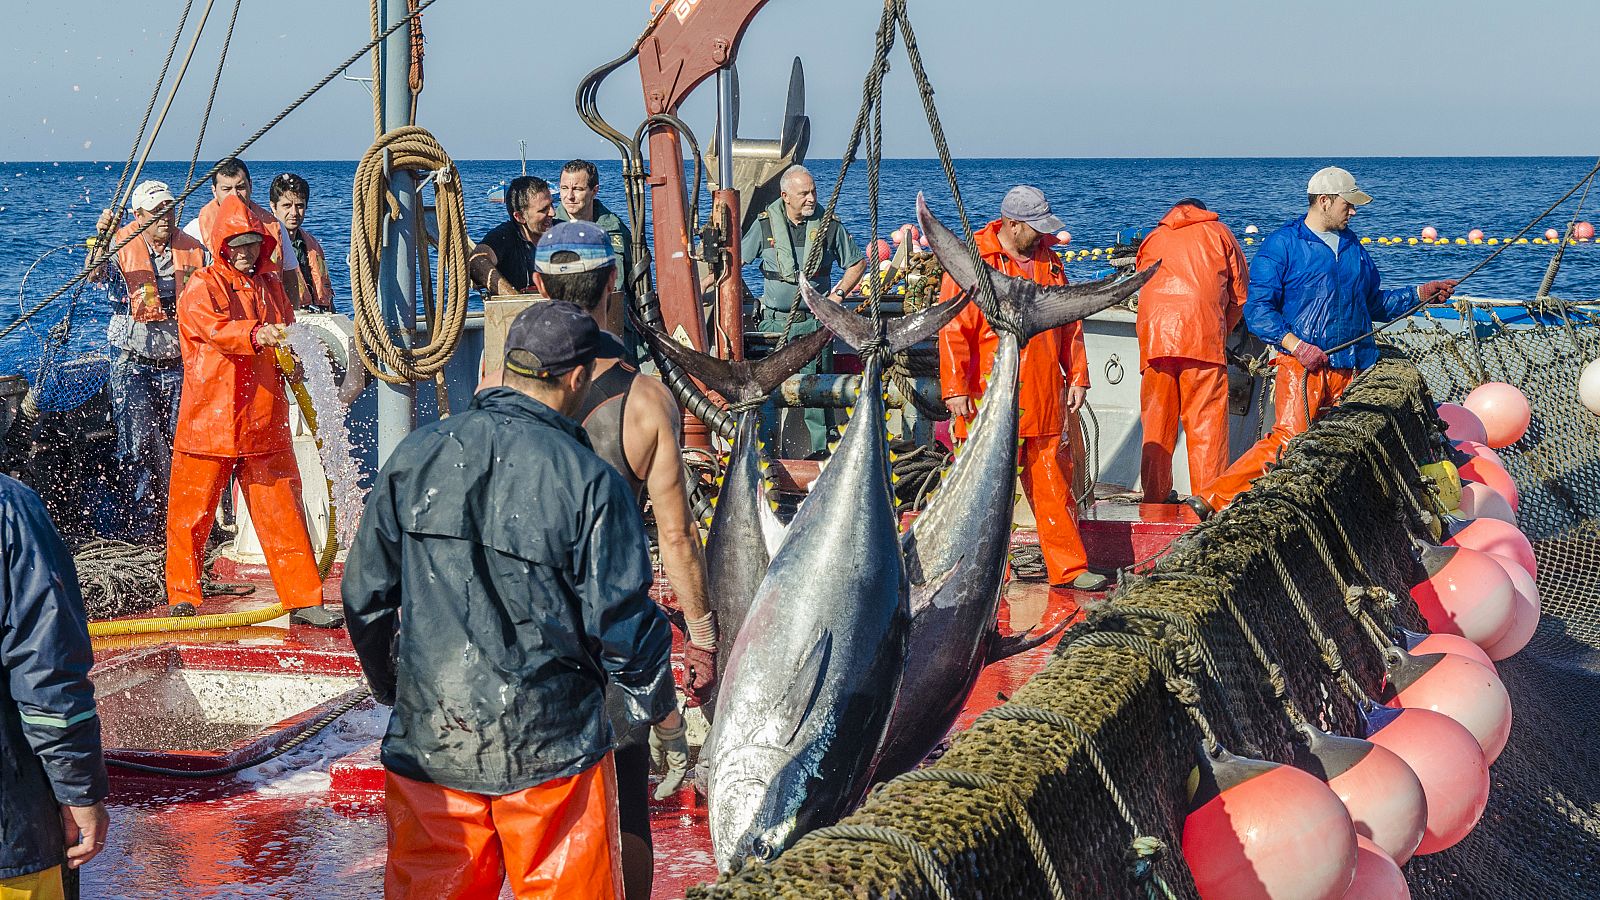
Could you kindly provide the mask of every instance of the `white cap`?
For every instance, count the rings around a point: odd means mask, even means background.
[[[1335,166],[1331,166],[1322,169],[1315,173],[1308,182],[1307,193],[1313,195],[1337,195],[1352,205],[1361,206],[1371,202],[1373,198],[1365,192],[1358,188],[1352,174],[1346,170]]]
[[[171,203],[175,199],[166,183],[155,180],[147,180],[139,184],[132,193],[130,204],[131,209],[138,210],[154,211],[164,203]]]

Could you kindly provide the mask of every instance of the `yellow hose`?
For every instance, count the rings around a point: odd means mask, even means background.
[[[336,528],[336,510],[331,479],[326,481],[329,503],[328,522],[324,543],[317,561],[319,576],[325,580],[336,558],[338,548]],[[318,417],[307,390],[301,381],[290,379],[290,386],[302,415],[310,427],[313,439],[319,452],[323,449],[318,427]],[[292,352],[287,346],[275,347],[279,369],[287,376],[296,371],[299,365]]]
[[[91,622],[88,627],[91,638],[110,636],[225,628],[231,628],[259,624],[282,616],[286,612],[280,602],[266,607],[230,613],[184,617],[167,617]]]

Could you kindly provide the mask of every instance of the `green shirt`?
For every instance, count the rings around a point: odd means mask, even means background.
[[[632,298],[632,287],[629,281],[629,271],[631,267],[631,233],[627,225],[601,202],[597,198],[594,202],[594,223],[609,236],[613,251],[618,261],[617,289],[626,297]],[[571,217],[558,201],[555,205],[554,214],[558,221],[570,221]]]
[[[779,261],[780,248],[774,246],[777,240],[783,240],[795,249],[795,263],[803,264],[810,250],[805,245],[806,225],[811,221],[820,220],[824,213],[820,210],[800,224],[791,224],[785,215],[770,208],[765,214],[772,225],[773,240],[768,240],[769,230],[759,218],[744,236],[740,255],[748,262],[759,262],[764,278],[764,287],[761,299],[762,306],[769,310],[788,313],[798,298],[798,280],[785,280],[780,273],[786,268]],[[835,265],[847,270],[864,258],[850,235],[841,223],[831,230],[831,238],[821,251],[821,260],[815,272],[808,280],[818,293],[826,294],[832,288],[832,272]],[[781,198],[773,207],[781,207]]]

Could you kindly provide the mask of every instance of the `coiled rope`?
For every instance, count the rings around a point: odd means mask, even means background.
[[[364,367],[375,377],[394,385],[426,380],[439,375],[458,345],[465,324],[470,286],[467,260],[470,253],[460,176],[453,162],[435,138],[424,127],[406,126],[381,135],[362,157],[354,179],[350,264],[356,352]],[[433,301],[428,307],[428,343],[418,348],[397,342],[383,316],[377,283],[387,221],[399,221],[402,212],[389,186],[388,172],[407,168],[434,184],[438,237],[439,271]],[[419,254],[419,265],[428,266],[426,252]],[[416,235],[419,245],[425,246],[426,234]]]

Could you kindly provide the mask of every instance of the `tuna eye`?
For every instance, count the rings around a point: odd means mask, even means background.
[[[772,844],[762,837],[757,837],[753,843],[752,850],[754,856],[759,859],[765,862],[773,859],[777,856],[776,847]]]

